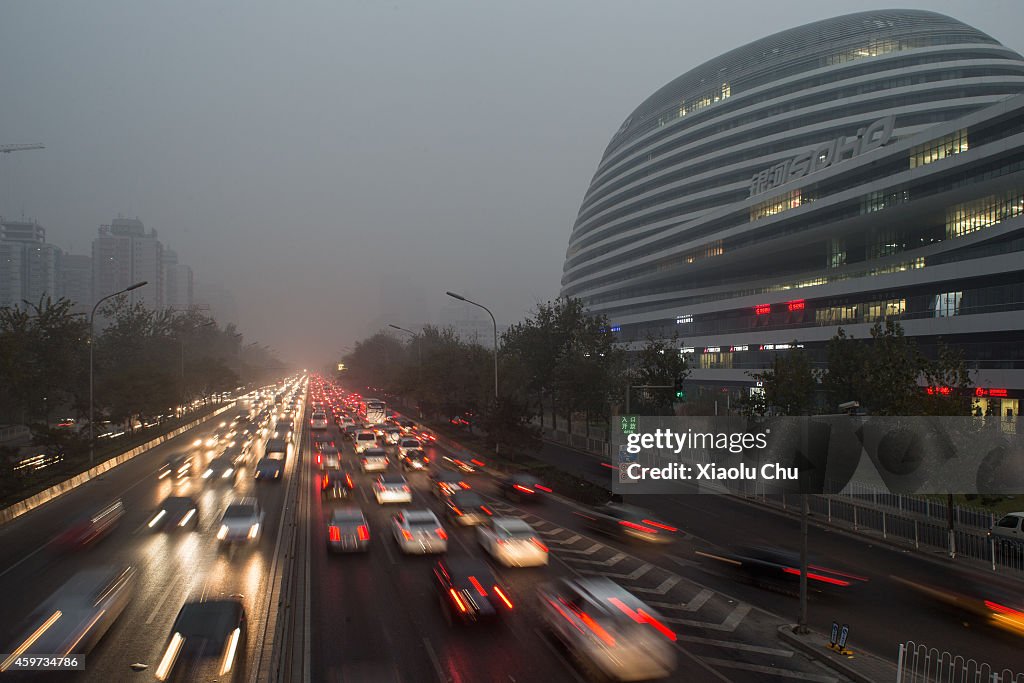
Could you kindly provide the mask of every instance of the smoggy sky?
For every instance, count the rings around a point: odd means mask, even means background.
[[[521,319],[536,303],[556,297],[569,230],[603,149],[626,115],[660,86],[714,56],[779,30],[850,12],[893,6],[933,10],[954,16],[1024,53],[1022,0],[938,0],[887,4],[806,0],[692,2],[688,0],[421,1],[335,0],[322,2],[72,1],[4,2],[0,19],[0,144],[43,142],[46,150],[0,155],[0,216],[36,218],[47,230],[48,240],[73,253],[88,253],[98,227],[118,215],[138,217],[195,270],[196,281],[226,286],[237,301],[237,323],[248,341],[266,342],[297,363],[318,363],[388,322],[410,327],[439,320],[450,288],[490,306],[501,324]]]

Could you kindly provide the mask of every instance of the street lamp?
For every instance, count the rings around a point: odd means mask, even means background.
[[[99,305],[103,302],[109,299],[139,288],[148,284],[148,281],[141,281],[121,290],[103,297],[96,302],[92,308],[89,318],[89,327],[90,331],[89,342],[90,355],[89,360],[89,415],[90,437],[90,470],[94,465],[94,442],[95,438],[94,433],[94,315]]]
[[[420,392],[422,392],[422,343],[417,344],[418,364],[418,381]],[[402,327],[392,324],[388,324],[391,328],[410,334],[414,340],[419,336],[417,333]],[[417,400],[417,407],[420,419],[423,419],[422,404],[422,400]]]
[[[494,395],[497,408],[498,394],[498,341],[495,316],[487,307],[450,291],[446,291],[447,295],[453,298],[478,307],[486,311],[491,318],[493,327],[494,361]],[[497,437],[495,437],[495,454],[500,453]]]

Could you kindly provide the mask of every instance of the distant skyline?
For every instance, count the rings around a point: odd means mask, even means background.
[[[777,31],[837,15],[888,6],[934,10],[973,25],[1018,52],[1024,51],[1024,3],[1016,0],[861,3],[796,0],[779,3],[739,1],[698,5],[669,0],[484,3],[442,0],[426,3],[335,2],[215,4],[185,1],[149,3],[122,1],[9,3],[0,26],[1,144],[42,142],[47,149],[0,155],[0,216],[33,218],[46,228],[48,240],[71,254],[88,254],[97,229],[119,214],[142,220],[193,269],[196,282],[224,286],[236,300],[239,329],[250,339],[271,345],[297,364],[321,363],[366,334],[376,320],[413,317],[424,308],[423,322],[434,321],[448,302],[445,289],[473,294],[507,325],[521,319],[537,303],[557,296],[569,231],[599,158],[615,130],[641,101],[667,82],[710,58]]]

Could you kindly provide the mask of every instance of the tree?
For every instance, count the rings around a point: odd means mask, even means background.
[[[689,362],[685,355],[680,353],[680,341],[676,333],[670,340],[661,340],[648,335],[645,345],[640,351],[635,371],[631,383],[641,385],[674,386],[678,378],[684,381],[690,374]],[[647,399],[635,394],[630,401],[640,409],[631,411],[648,414],[672,414],[674,404],[679,400],[673,390],[657,390],[649,393]]]
[[[793,349],[783,354],[775,354],[770,368],[760,373],[750,374],[754,379],[761,382],[764,393],[754,395],[744,405],[745,413],[762,415],[769,411],[779,415],[794,416],[811,414],[816,403],[815,399],[818,383],[818,374],[814,369],[809,355],[802,349],[797,349],[794,341]]]

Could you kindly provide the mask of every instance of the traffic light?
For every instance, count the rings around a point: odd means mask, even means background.
[[[677,400],[684,401],[686,400],[686,393],[683,387],[683,383],[684,381],[683,377],[677,377],[674,382],[674,386],[675,396]]]

